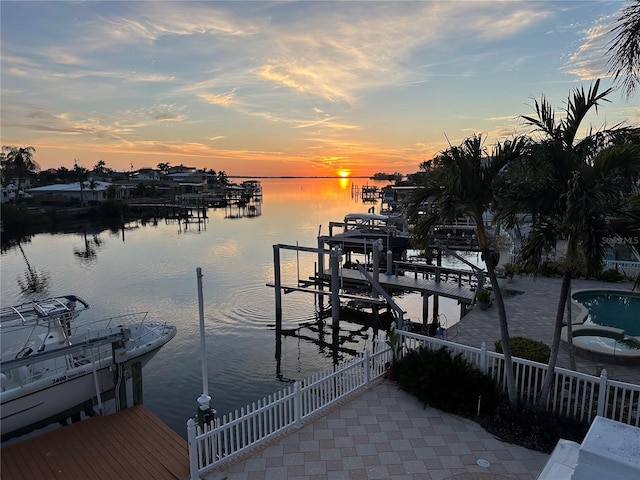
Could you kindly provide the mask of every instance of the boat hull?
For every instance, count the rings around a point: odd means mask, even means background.
[[[19,387],[5,390],[0,393],[0,402],[2,441],[64,419],[93,404],[99,393],[107,398],[112,397],[117,378],[114,367],[116,363],[111,356],[95,361],[95,368],[91,362],[68,369],[55,375],[44,375]],[[155,341],[143,344],[129,351],[123,352],[117,363],[127,366],[140,361],[143,367],[152,359],[162,346],[175,336],[175,326]]]

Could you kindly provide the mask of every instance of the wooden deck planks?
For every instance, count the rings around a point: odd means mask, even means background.
[[[97,416],[3,448],[1,459],[2,478],[32,479],[81,480],[87,479],[110,480],[137,479],[164,480],[189,478],[189,468],[187,442],[165,425],[141,404],[108,416]]]
[[[439,295],[455,299],[467,303],[472,303],[475,293],[468,287],[460,287],[456,284],[448,283],[444,281],[437,282],[433,280],[424,279],[407,276],[386,275],[380,274],[378,280],[381,286],[386,287],[393,287]],[[342,276],[346,279],[365,282],[366,281],[359,271],[348,269],[341,269]],[[330,270],[324,274],[330,275]]]

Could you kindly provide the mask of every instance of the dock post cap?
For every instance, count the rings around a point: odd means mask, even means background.
[[[199,398],[198,396],[197,402],[198,402],[200,406],[198,407],[203,410],[210,408],[210,405],[209,405],[211,398],[209,395],[203,393]]]

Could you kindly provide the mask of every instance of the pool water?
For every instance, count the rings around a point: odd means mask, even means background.
[[[618,352],[636,352],[640,350],[640,294],[624,291],[591,290],[578,292],[572,295],[572,298],[586,308],[588,313],[583,325],[596,325],[604,327],[611,327],[623,330],[625,335],[624,339],[608,337],[605,333],[598,335],[575,335],[573,339],[574,344],[590,351],[606,352],[610,355],[614,355]]]
[[[574,293],[572,298],[581,304],[587,309],[589,313],[584,323],[617,328],[624,330],[626,335],[631,336],[640,337],[640,295],[632,292],[610,291],[587,291]]]

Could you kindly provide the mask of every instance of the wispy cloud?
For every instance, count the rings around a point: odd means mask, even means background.
[[[608,76],[607,62],[608,60],[608,47],[612,38],[611,30],[615,21],[621,14],[617,14],[604,16],[598,19],[592,27],[581,30],[582,38],[579,47],[569,57],[563,71],[575,76],[580,80],[591,80]]]

